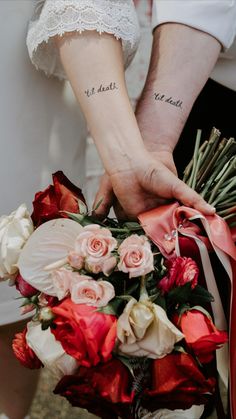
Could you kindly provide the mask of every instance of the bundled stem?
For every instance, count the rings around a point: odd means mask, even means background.
[[[198,129],[193,157],[185,169],[183,181],[199,193],[207,202],[216,207],[216,212],[222,217],[231,225],[235,224],[236,214],[236,142],[234,138],[224,138],[220,140],[220,131],[213,127],[209,140],[200,145],[201,135],[201,131]]]

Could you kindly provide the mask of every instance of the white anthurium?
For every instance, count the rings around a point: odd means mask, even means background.
[[[160,409],[154,412],[149,412],[145,409],[142,410],[141,415],[142,419],[200,419],[204,411],[204,405],[196,406],[198,405],[194,405],[189,409],[185,410],[179,409],[174,410],[164,409]]]
[[[49,369],[59,380],[65,375],[69,375],[74,373],[78,368],[78,362],[72,357],[65,352],[60,342],[56,341],[56,340],[50,329],[42,330],[40,323],[34,322],[32,321],[28,323],[27,328],[26,339],[27,343],[37,356],[45,367]]]
[[[17,264],[23,278],[31,285],[43,293],[53,296],[57,295],[52,279],[52,271],[65,265],[67,262],[68,253],[73,250],[76,237],[80,234],[83,228],[80,224],[72,220],[64,218],[60,218],[46,222],[37,228],[28,240],[21,253]]]

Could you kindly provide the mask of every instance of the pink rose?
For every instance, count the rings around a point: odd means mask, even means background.
[[[78,236],[75,243],[75,252],[79,258],[80,257],[84,258],[85,266],[90,272],[96,273],[103,272],[105,262],[112,257],[111,252],[117,247],[117,243],[116,239],[112,237],[110,230],[106,228],[102,228],[98,225],[95,224],[84,227],[83,231]]]
[[[146,236],[139,236],[135,234],[125,239],[121,244],[118,250],[120,257],[120,261],[118,265],[119,270],[123,272],[128,273],[130,278],[135,277],[142,276],[154,270],[154,262],[153,255],[150,244]]]
[[[80,280],[81,276],[76,272],[74,272],[64,268],[59,268],[61,269],[54,270],[51,275],[52,275],[52,280],[55,290],[56,295],[59,300],[61,300],[67,296],[70,291],[71,286],[72,282],[76,282]]]
[[[112,284],[106,281],[97,281],[92,279],[88,277],[84,277],[84,280],[77,282],[72,283],[71,292],[71,299],[74,303],[79,304],[85,304],[90,305],[96,307],[102,307],[107,305],[109,301],[115,297],[115,293],[114,288]]]
[[[166,262],[168,271],[167,275],[161,279],[158,286],[164,293],[168,293],[172,288],[182,286],[191,281],[191,287],[193,288],[197,285],[198,279],[199,271],[198,267],[196,263],[193,259],[186,257],[177,257]]]
[[[72,267],[79,270],[83,268],[84,262],[84,258],[74,251],[70,251],[68,255],[68,262],[71,266]]]

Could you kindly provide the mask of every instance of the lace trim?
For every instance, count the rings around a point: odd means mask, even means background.
[[[123,49],[125,66],[127,67],[131,61],[136,51],[139,41],[139,26],[137,17],[132,0],[46,0],[43,5],[41,0],[39,1],[41,7],[36,8],[36,14],[33,21],[30,22],[27,38],[27,44],[29,53],[31,60],[36,67],[41,69],[48,75],[53,74],[60,78],[65,78],[65,74],[61,65],[57,49],[55,47],[53,37],[57,35],[62,35],[67,32],[71,32],[76,31],[80,33],[86,30],[95,30],[100,33],[106,32],[114,35],[117,39],[121,39]]]

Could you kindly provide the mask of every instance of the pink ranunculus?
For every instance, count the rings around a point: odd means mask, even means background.
[[[183,286],[187,283],[191,281],[191,287],[193,288],[197,285],[199,272],[198,266],[194,260],[188,257],[177,257],[166,262],[167,264],[168,272],[166,276],[159,281],[159,287],[164,293],[168,293],[172,288]]]
[[[117,243],[116,239],[112,237],[110,230],[106,228],[102,228],[98,225],[95,224],[84,227],[83,231],[79,234],[76,240],[75,245],[75,250],[74,250],[78,257],[84,258],[85,262],[85,268],[92,272],[95,273],[103,272],[103,268],[104,262],[111,257],[111,252],[117,247]]]
[[[113,285],[107,281],[97,281],[92,279],[88,277],[84,277],[84,280],[79,281],[72,284],[71,291],[71,299],[74,303],[79,304],[85,304],[90,305],[96,307],[102,307],[107,305],[109,301],[115,297],[115,293]]]
[[[129,273],[129,277],[136,277],[145,275],[154,270],[154,260],[153,255],[150,244],[146,236],[143,235],[141,236],[134,234],[124,240],[121,244],[118,250],[120,257],[120,261],[118,265],[118,269],[123,272]]]
[[[84,258],[74,251],[70,251],[68,255],[68,261],[71,267],[72,267],[79,270],[83,268],[84,264]]]
[[[33,304],[27,304],[23,306],[22,306],[20,310],[22,316],[23,315],[24,315],[34,310],[35,309],[35,305]]]
[[[55,305],[56,301],[57,303],[58,301],[57,297],[51,296],[48,295],[44,293],[40,293],[39,297],[38,298],[38,303],[39,307],[43,307],[50,306],[50,307]]]
[[[52,281],[55,289],[56,295],[59,300],[61,300],[67,296],[70,291],[71,286],[72,282],[76,282],[81,280],[81,276],[76,272],[63,268],[59,268],[61,269],[54,270],[52,273]]]

